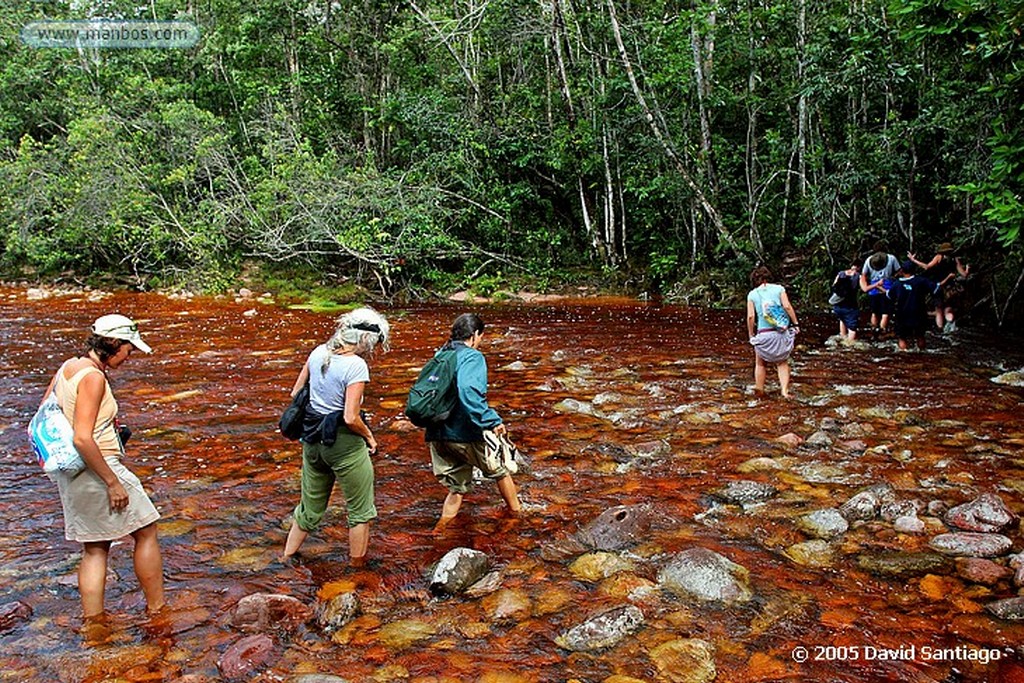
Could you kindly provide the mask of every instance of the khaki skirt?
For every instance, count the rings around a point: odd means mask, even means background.
[[[105,460],[122,484],[129,496],[129,502],[125,509],[115,512],[110,511],[107,487],[101,478],[88,468],[74,475],[58,472],[53,475],[59,490],[64,514],[66,538],[71,541],[84,542],[112,541],[127,535],[156,521],[160,516],[141,484],[137,476],[125,467],[117,456],[105,456]]]

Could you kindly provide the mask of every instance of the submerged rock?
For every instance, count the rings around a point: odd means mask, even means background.
[[[784,551],[785,555],[795,563],[803,566],[823,568],[831,566],[834,560],[835,549],[824,539],[816,539],[792,545]]]
[[[263,632],[273,628],[277,628],[288,631],[309,620],[313,614],[313,609],[292,596],[279,594],[257,593],[243,597],[239,600],[232,615],[231,625],[244,631],[254,631]]]
[[[996,376],[991,379],[992,382],[1009,386],[1024,387],[1024,369],[1021,370],[1009,371]]]
[[[340,629],[353,620],[360,610],[358,599],[354,592],[346,592],[335,596],[330,600],[320,604],[316,613],[317,622],[323,630],[329,633]]]
[[[1024,597],[1016,597],[996,601],[985,606],[985,610],[997,617],[1002,619],[1015,621],[1024,620]]]
[[[274,643],[271,637],[263,633],[248,636],[236,642],[227,649],[218,662],[218,667],[223,675],[229,679],[237,679],[248,676],[269,663],[274,656]]]
[[[731,482],[711,493],[713,497],[728,504],[741,505],[748,505],[766,502],[778,495],[778,489],[768,484],[750,480],[740,480]]]
[[[945,513],[944,520],[948,525],[971,532],[994,533],[999,531],[1011,523],[1014,517],[1000,497],[986,492],[974,500],[952,508]]]
[[[0,605],[0,633],[5,632],[13,628],[18,624],[31,618],[33,612],[32,608],[28,605],[19,601],[13,601]]]
[[[847,520],[852,521],[873,519],[877,516],[883,504],[895,502],[896,498],[895,491],[887,484],[876,484],[858,492],[840,507],[840,511]]]
[[[567,650],[579,652],[588,652],[603,649],[614,645],[643,626],[644,616],[641,610],[633,605],[623,605],[603,612],[566,631],[555,639],[556,644]]]
[[[591,582],[596,582],[622,571],[628,571],[633,569],[633,563],[615,554],[604,551],[597,551],[583,555],[575,560],[569,567],[570,572],[579,580]]]
[[[845,533],[849,527],[849,523],[839,510],[832,508],[827,508],[811,512],[802,516],[798,520],[798,524],[802,530],[811,535],[823,539],[830,539]]]
[[[596,550],[617,550],[642,541],[650,528],[652,517],[651,507],[647,505],[634,505],[632,506],[616,506],[605,511],[576,534],[574,538],[585,547]]]
[[[481,579],[490,570],[490,560],[485,553],[465,547],[459,547],[448,552],[438,563],[434,570],[430,583],[430,591],[436,595],[453,595],[459,593]]]
[[[658,581],[662,587],[680,596],[730,604],[751,600],[752,593],[748,585],[749,571],[720,554],[704,548],[693,548],[679,553],[659,572]]]
[[[698,639],[680,639],[663,643],[650,651],[650,657],[660,673],[659,679],[673,683],[710,683],[716,679],[717,671],[714,660],[715,649],[711,643]]]
[[[962,578],[970,582],[992,586],[1013,575],[1011,570],[990,560],[981,558],[957,558],[956,563],[957,574]]]
[[[877,576],[900,578],[904,579],[934,573],[947,573],[952,563],[947,557],[934,553],[918,553],[889,552],[885,553],[861,555],[857,557],[857,564],[863,569]]]
[[[998,534],[990,534],[967,532],[960,532],[938,535],[930,541],[929,546],[940,553],[951,555],[969,557],[996,557],[1006,553],[1012,548],[1012,541],[1008,537]]]

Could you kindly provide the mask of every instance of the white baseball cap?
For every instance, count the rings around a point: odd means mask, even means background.
[[[128,341],[134,346],[144,353],[151,353],[151,347],[143,341],[139,333],[137,324],[128,317],[118,314],[108,314],[97,319],[90,329],[94,334],[104,337]]]

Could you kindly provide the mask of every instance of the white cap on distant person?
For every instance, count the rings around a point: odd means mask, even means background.
[[[95,334],[104,337],[128,341],[135,347],[146,354],[151,353],[151,347],[143,341],[138,329],[138,325],[128,317],[118,314],[108,314],[96,319],[90,330]]]

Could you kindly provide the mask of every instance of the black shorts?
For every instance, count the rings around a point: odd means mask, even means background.
[[[873,315],[890,315],[893,311],[892,303],[885,294],[879,294],[877,295],[868,295],[869,308]]]

